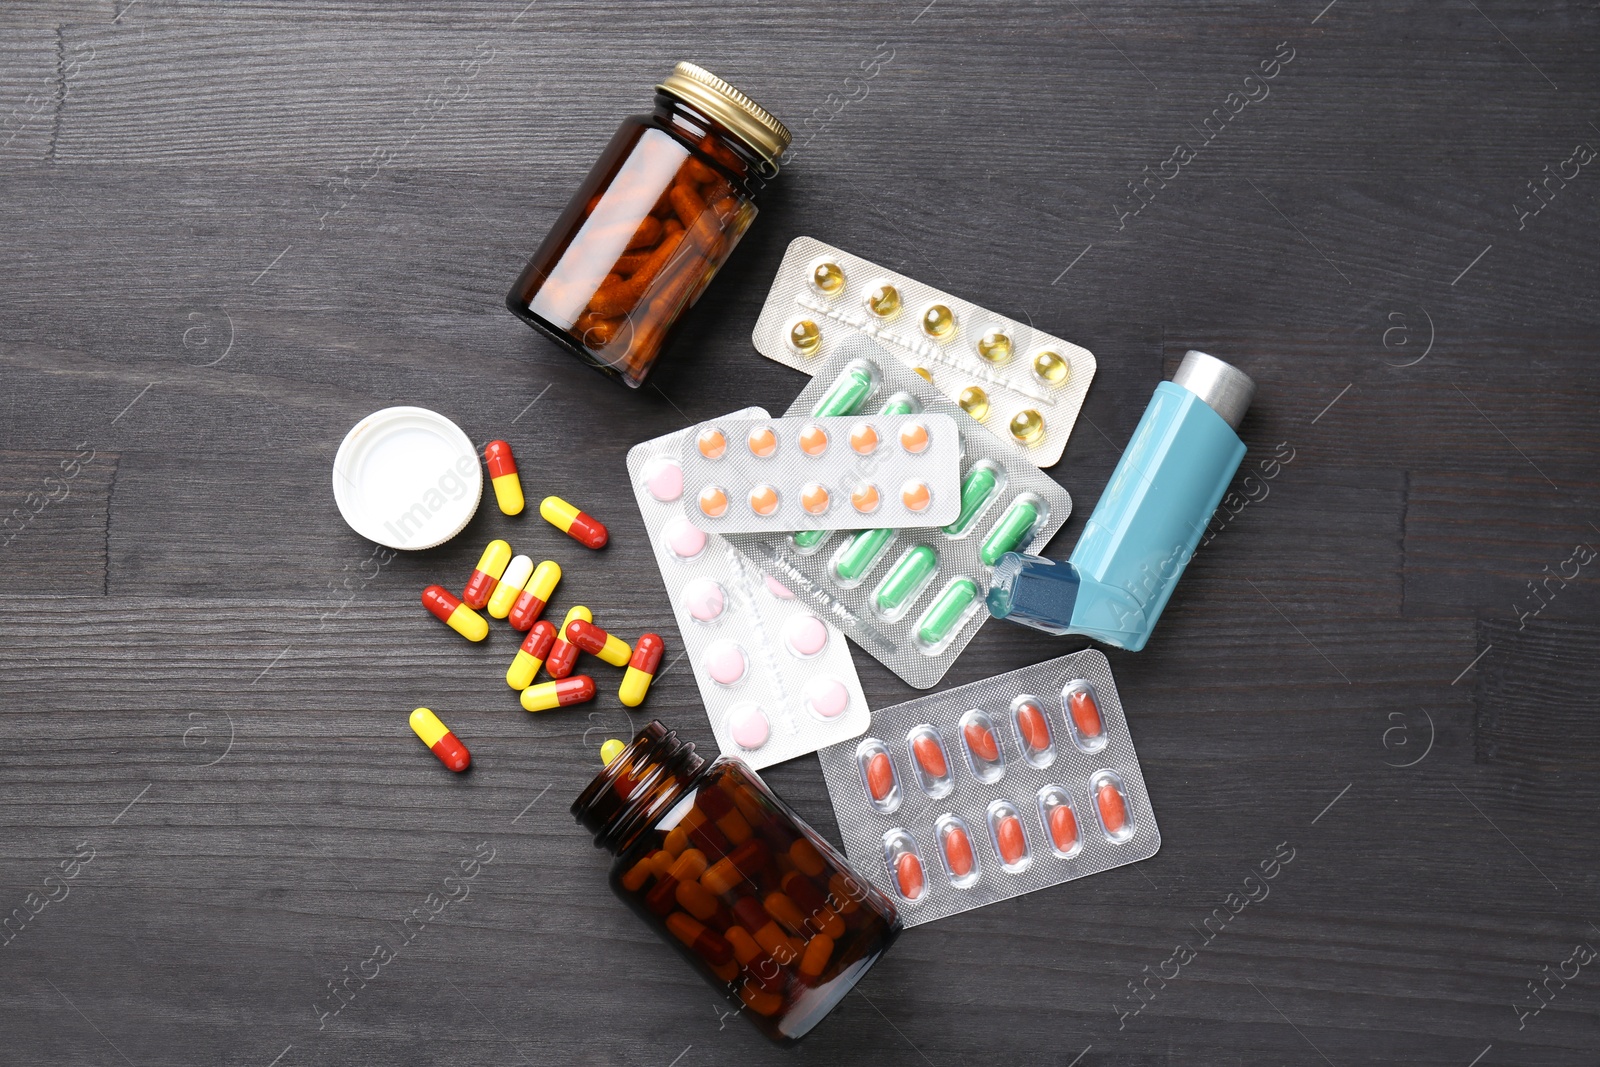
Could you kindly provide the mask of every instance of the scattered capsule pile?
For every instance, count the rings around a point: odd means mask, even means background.
[[[820,751],[819,755],[851,862],[902,905],[902,919],[911,926],[1154,855],[1160,840],[1116,690],[1104,654],[1089,650],[875,712],[871,736]]]
[[[440,584],[427,586],[421,594],[422,603],[434,616],[471,642],[484,641],[490,630],[482,611],[526,635],[506,671],[506,682],[527,712],[539,712],[591,701],[597,694],[596,682],[589,674],[574,674],[580,653],[587,653],[612,666],[626,669],[617,695],[627,707],[642,703],[665,652],[661,636],[646,632],[633,646],[596,624],[589,608],[579,605],[571,608],[559,629],[541,617],[564,573],[553,559],[535,563],[529,555],[514,554],[510,543],[498,538],[487,545],[458,597]],[[540,516],[584,546],[597,551],[609,542],[605,525],[559,497],[550,496],[540,502]],[[525,499],[510,444],[493,440],[484,451],[499,510],[510,516],[523,511]],[[451,771],[462,772],[470,766],[471,756],[465,745],[428,708],[418,708],[411,716],[412,729]],[[551,680],[535,683],[541,668]]]
[[[879,342],[1037,466],[1049,467],[1059,460],[1097,365],[1090,351],[994,313],[806,236],[790,244],[754,330],[753,340],[761,354],[809,374],[847,338],[865,335]]]

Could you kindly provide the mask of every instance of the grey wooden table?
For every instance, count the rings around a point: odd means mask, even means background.
[[[0,915],[0,1062],[20,1064],[713,1064],[1594,1064],[1600,1045],[1595,802],[1600,792],[1600,525],[1595,322],[1600,13],[1579,4],[1099,3],[690,4],[33,2],[0,7],[0,509],[11,515],[0,551]],[[1079,506],[1052,549],[1070,548],[1155,385],[1190,346],[1238,363],[1261,383],[1243,434],[1256,457],[1294,457],[1215,524],[1146,652],[1111,654],[1166,842],[1153,860],[914,930],[797,1051],[770,1048],[605,891],[605,860],[566,813],[606,740],[653,714],[708,747],[711,737],[689,672],[668,671],[631,719],[608,690],[592,706],[534,717],[517,710],[500,679],[512,642],[461,643],[418,608],[422,584],[458,584],[494,535],[568,568],[552,611],[582,599],[620,632],[677,634],[624,475],[629,444],[749,403],[784,408],[803,379],[753,353],[748,335],[784,245],[808,233],[1086,345],[1100,367],[1058,477]],[[652,84],[685,57],[740,84],[800,131],[801,148],[650,386],[633,394],[580,366],[504,312],[503,294],[622,115],[646,109]],[[567,495],[611,525],[612,547],[593,557],[530,515],[511,521],[486,506],[457,541],[385,563],[339,520],[328,488],[334,447],[357,418],[397,402],[445,411],[476,440],[510,439],[531,495]],[[995,623],[947,675],[955,685],[1084,646]],[[494,862],[372,980],[348,980],[476,848]],[[475,772],[453,779],[416,744],[405,715],[426,702],[470,740]],[[814,757],[765,775],[823,834],[838,835]],[[868,698],[880,708],[914,693],[857,651]],[[1245,876],[1285,854],[1267,897],[1234,909]]]

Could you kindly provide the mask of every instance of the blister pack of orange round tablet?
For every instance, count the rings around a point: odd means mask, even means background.
[[[874,712],[869,735],[818,752],[851,866],[895,900],[907,927],[1148,858],[1160,849],[1160,835],[1106,656],[1091,649]]]
[[[931,413],[709,420],[684,434],[680,459],[686,485],[682,509],[689,521],[701,529],[722,534],[856,529],[866,526],[894,528],[939,527],[954,521],[961,512],[961,442],[954,419],[945,413]]]

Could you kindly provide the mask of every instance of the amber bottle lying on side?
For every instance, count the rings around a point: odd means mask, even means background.
[[[767,788],[742,761],[724,757],[709,763],[658,721],[651,721],[591,783],[571,807],[575,816],[615,858],[610,878],[614,892],[768,1037],[783,1044],[804,1036],[851,990],[896,939],[901,927],[894,905],[868,882],[852,873],[843,858]]]
[[[773,116],[729,84],[693,64],[680,63],[656,91],[654,112],[625,120],[507,296],[507,308],[597,368],[636,388],[643,382],[680,320],[723,264],[757,213],[753,198],[762,185],[776,175],[778,159],[791,141],[789,131]]]

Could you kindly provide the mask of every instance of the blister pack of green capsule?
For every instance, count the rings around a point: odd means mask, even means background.
[[[948,414],[954,419],[961,441],[960,511],[944,526],[839,530],[801,530],[786,534],[728,534],[728,541],[914,688],[933,687],[990,616],[983,606],[992,567],[1007,551],[1039,552],[1071,514],[1071,496],[1055,481],[961,410],[959,405],[875,343],[863,337],[843,339],[788,410],[786,416]]]

